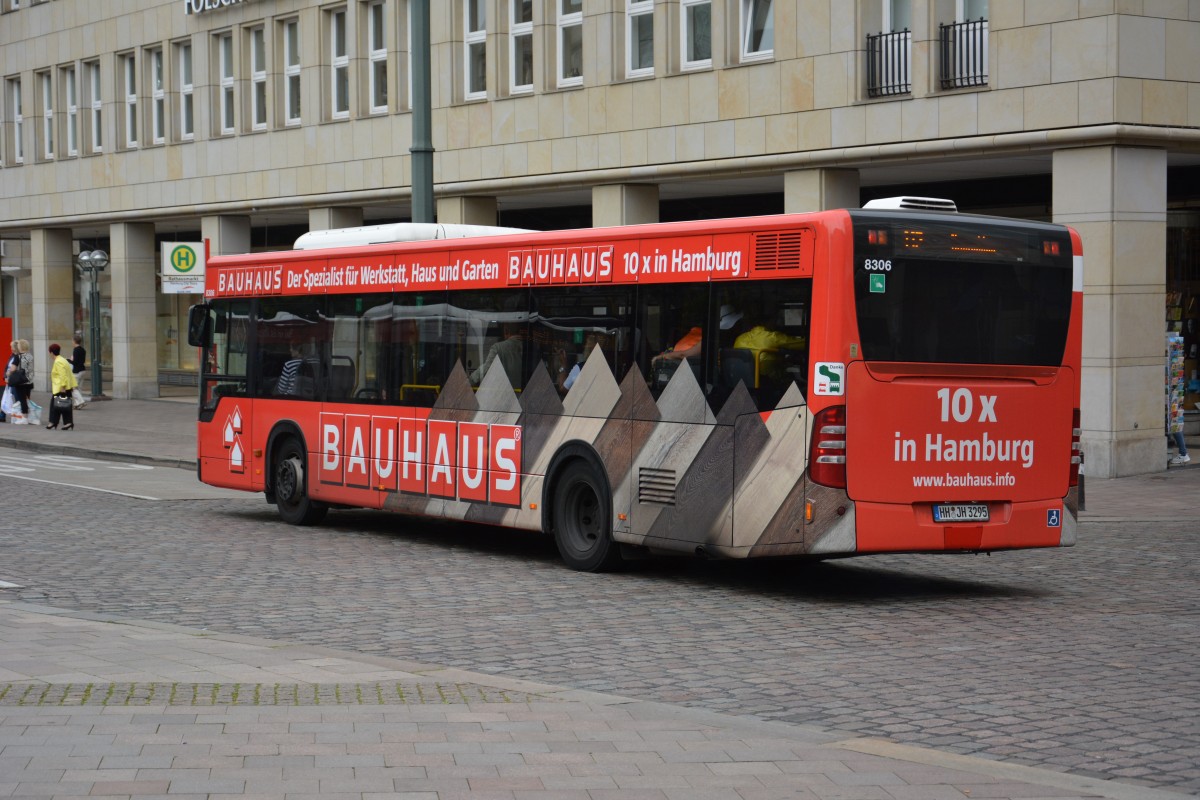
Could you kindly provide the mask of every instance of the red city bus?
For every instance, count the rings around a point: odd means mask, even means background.
[[[638,550],[724,557],[841,556],[874,552],[982,551],[1072,545],[1076,537],[1081,339],[1081,245],[1077,233],[1063,226],[919,209],[894,201],[882,207],[750,218],[367,244],[353,242],[395,238],[396,225],[308,234],[290,251],[209,258],[204,304],[193,307],[188,340],[203,349],[198,454],[202,482],[264,494],[288,523],[315,524],[332,508],[368,508],[549,532],[569,567],[607,570]]]

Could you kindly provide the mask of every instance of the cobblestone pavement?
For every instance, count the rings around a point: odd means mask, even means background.
[[[648,560],[616,575],[581,575],[562,568],[550,540],[512,532],[417,522],[374,512],[335,512],[325,526],[304,530],[283,524],[261,499],[161,503],[64,491],[48,484],[22,483],[22,524],[0,523],[0,578],[23,586],[0,593],[28,602],[430,662],[485,673],[759,718],[822,726],[926,748],[1200,794],[1200,546],[1196,521],[1089,522],[1074,549],[977,556],[887,556],[817,564]]]

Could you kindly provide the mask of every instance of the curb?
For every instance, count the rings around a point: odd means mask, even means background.
[[[194,470],[197,464],[194,459],[186,460],[109,450],[92,448],[85,445],[75,445],[55,444],[19,439],[0,438],[0,447],[26,451],[73,456],[129,463]]]

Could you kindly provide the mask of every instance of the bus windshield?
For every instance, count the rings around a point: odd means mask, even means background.
[[[867,361],[994,365],[1061,366],[1072,304],[1072,263],[1069,237],[1060,230],[1042,226],[982,226],[940,221],[885,222],[856,214],[854,273],[856,312],[863,357]]]

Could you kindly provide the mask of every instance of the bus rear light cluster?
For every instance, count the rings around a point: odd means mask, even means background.
[[[810,478],[816,483],[835,488],[846,488],[846,410],[844,405],[828,407],[817,414],[814,421],[814,433],[811,444],[809,468]]]
[[[1083,460],[1083,454],[1081,444],[1081,433],[1082,435],[1080,409],[1076,407],[1073,411],[1072,434],[1071,461],[1069,486],[1078,486],[1080,469]]]

